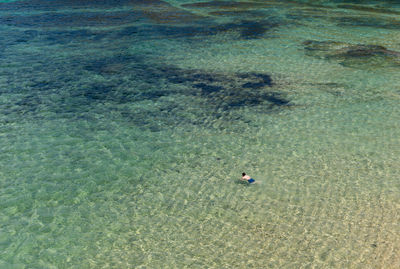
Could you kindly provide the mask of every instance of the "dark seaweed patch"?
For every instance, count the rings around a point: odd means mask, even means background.
[[[160,90],[155,87],[151,88],[151,86],[145,89],[141,88],[140,89],[134,88],[121,88],[119,84],[103,83],[105,84],[97,83],[93,83],[95,84],[85,86],[78,91],[74,93],[75,97],[83,96],[87,99],[89,103],[94,103],[98,102],[102,103],[106,103],[122,104],[138,102],[145,100],[155,100],[164,96],[170,95],[174,91],[168,91]]]
[[[209,8],[230,9],[236,9],[240,8],[244,9],[249,8],[253,8],[269,6],[270,5],[259,2],[246,2],[226,1],[210,1],[208,2],[202,2],[185,4],[181,5],[184,7],[191,8]]]
[[[27,43],[31,41],[39,36],[39,32],[34,30],[21,31],[17,31],[13,30],[15,31],[9,32],[4,31],[2,32],[6,37],[7,38],[2,37],[1,40],[1,45],[8,46],[16,45],[22,43]]]
[[[152,100],[157,99],[164,96],[168,95],[170,92],[163,91],[159,90],[152,90],[154,91],[146,92],[142,92],[136,96],[140,100],[148,99]]]
[[[264,37],[265,33],[279,26],[279,24],[272,21],[249,21],[245,20],[237,23],[231,23],[217,24],[209,22],[186,26],[160,25],[154,25],[150,27],[145,26],[140,28],[127,27],[118,33],[118,37],[133,36],[150,38],[155,37],[182,38],[180,37],[189,38],[199,36],[211,36],[227,32],[238,32],[241,39],[255,39]]]
[[[272,78],[269,74],[253,72],[245,73],[223,73],[192,69],[184,69],[171,65],[158,63],[139,55],[121,54],[97,59],[90,55],[86,58],[70,58],[66,61],[59,61],[50,57],[43,59],[44,65],[40,72],[51,72],[52,75],[45,78],[41,77],[32,81],[24,88],[13,90],[21,81],[21,76],[15,76],[8,94],[15,94],[16,102],[0,109],[1,113],[10,113],[32,117],[46,117],[89,118],[96,114],[103,113],[105,117],[110,117],[116,120],[123,120],[150,130],[156,131],[167,126],[171,127],[180,124],[209,124],[217,119],[227,122],[243,120],[238,110],[241,106],[250,106],[265,111],[290,105],[289,100],[274,91]],[[92,82],[85,79],[89,72],[105,77]],[[31,79],[33,74],[29,74],[24,79]],[[116,112],[111,115],[107,112],[111,109]]]
[[[280,98],[280,94],[274,93],[266,97],[267,100],[275,105],[282,106],[288,105],[289,103],[289,101],[281,97]]]
[[[158,26],[147,27],[140,29],[139,33],[143,36],[152,37],[166,37],[170,38],[173,37],[177,38],[182,37],[209,36],[214,35],[222,31],[215,26],[203,25],[205,26],[200,25],[188,26],[172,26],[160,25]]]
[[[46,38],[48,41],[52,41],[58,43],[67,43],[75,41],[83,41],[83,40],[87,41],[91,40],[94,41],[98,41],[108,36],[107,35],[107,34],[103,32],[97,32],[86,29],[80,29],[82,30],[60,31],[47,31],[45,34]]]
[[[203,73],[197,73],[199,74],[194,74],[192,77],[193,81],[198,81],[200,80],[205,82],[206,83],[210,83],[214,82],[217,78],[211,74]]]
[[[134,55],[129,55],[122,54],[111,57],[102,58],[91,61],[89,64],[85,65],[85,69],[89,71],[95,72],[103,75],[112,73],[116,73],[119,71],[124,71],[124,68],[128,68],[129,65],[138,65],[143,64],[143,57],[138,56]]]
[[[243,84],[242,85],[243,88],[248,88],[257,89],[265,86],[265,83],[261,82],[247,82]]]
[[[134,56],[122,56],[109,59],[103,59],[97,60],[86,66],[86,70],[98,73],[104,76],[113,76],[114,74],[106,72],[110,65],[120,64],[130,66],[129,71],[134,78],[153,85],[142,92],[133,90],[130,95],[124,95],[123,100],[136,101],[146,99],[154,100],[170,94],[201,96],[206,102],[211,110],[220,108],[227,110],[246,105],[259,105],[263,104],[275,106],[284,106],[289,104],[289,101],[275,93],[270,92],[269,88],[273,86],[271,75],[263,73],[241,73],[229,74],[205,72],[200,70],[186,70],[167,65],[153,65],[145,63],[143,59],[138,58]],[[91,89],[88,97],[93,99],[104,98],[111,98],[116,102],[120,102],[118,98],[112,98],[108,95],[115,96],[106,90],[100,90],[96,87]],[[173,86],[158,90],[156,85],[163,81],[167,81],[168,83],[180,85],[180,90]],[[99,92],[106,95],[99,95]]]
[[[207,83],[196,83],[192,85],[194,86],[193,87],[201,89],[203,93],[208,94],[215,93],[213,92],[218,92],[224,89],[222,86],[206,84]]]
[[[185,10],[175,7],[164,1],[136,1],[132,0],[128,1],[68,1],[55,0],[53,1],[38,0],[34,1],[18,1],[10,3],[0,3],[0,9],[7,10],[7,8],[20,11],[29,6],[27,11],[38,10],[43,10],[47,12],[31,15],[21,15],[17,14],[4,16],[0,17],[0,23],[11,26],[26,27],[82,27],[101,26],[105,27],[112,26],[117,26],[145,20],[160,23],[171,23],[171,24],[192,22],[201,19],[202,17]],[[64,13],[58,12],[64,8],[97,8],[106,8],[99,12],[72,12]],[[118,6],[127,6],[132,8],[125,11],[108,11],[107,8],[114,8]]]
[[[27,31],[23,31],[18,39],[16,39],[16,42],[28,42],[33,39],[39,36],[39,32],[35,30],[25,30]]]
[[[113,96],[112,95],[113,87],[108,85],[100,84],[96,84],[89,87],[87,87],[84,91],[84,96],[87,98],[95,100],[104,100],[109,98]]]
[[[255,39],[263,37],[264,34],[268,31],[279,26],[279,23],[274,22],[274,20],[272,19],[268,21],[256,21],[244,20],[239,23],[229,23],[221,25],[218,26],[217,29],[222,32],[225,31],[239,31],[240,35],[241,38],[248,39]]]
[[[249,78],[255,78],[261,81],[255,83],[256,84],[260,84],[263,86],[267,86],[271,87],[272,85],[272,79],[270,75],[261,73],[246,73],[242,74],[239,74],[240,78],[248,79]],[[251,82],[253,83],[255,82]]]
[[[83,42],[87,45],[87,42],[93,42],[95,43],[105,38],[110,37],[110,33],[106,31],[94,31],[87,29],[72,30],[64,29],[60,30],[48,29],[43,29],[38,30],[36,29],[20,31],[14,29],[11,31],[2,31],[2,32],[6,38],[0,37],[0,47],[5,46],[7,47],[24,43],[28,43],[32,44],[41,45],[44,43],[47,45],[60,44],[67,44],[75,42],[78,42],[77,44],[81,44],[79,42]]]
[[[119,32],[118,34],[120,37],[127,36],[137,35],[139,33],[140,29],[138,27],[134,26],[128,26],[130,27],[126,27],[120,31]]]
[[[18,100],[15,104],[18,106],[24,107],[29,109],[28,110],[33,110],[35,109],[30,109],[28,108],[34,108],[39,104],[41,103],[39,96],[35,95],[30,95],[26,96],[19,101]]]
[[[259,18],[265,18],[266,15],[265,12],[256,10],[224,10],[222,11],[213,11],[208,13],[209,15],[216,16],[239,17],[242,18],[252,18],[250,19]]]
[[[271,24],[267,24],[255,21],[243,21],[240,25],[241,30],[240,33],[242,38],[249,39],[259,38],[270,28],[275,27],[278,25]]]
[[[390,9],[380,8],[382,7],[370,6],[365,6],[350,4],[341,4],[336,7],[340,8],[349,9],[353,10],[362,11],[373,13],[386,14],[390,14],[399,15],[400,13],[400,12]]]
[[[145,24],[140,26],[131,26],[123,28],[119,31],[115,32],[114,35],[117,38],[141,38],[147,40],[154,38],[190,38],[198,36],[211,36],[217,34],[222,31],[216,25],[208,22],[203,22],[190,25],[181,26],[177,25],[167,25],[163,24],[149,25]]]
[[[218,23],[211,19],[203,19],[195,23],[183,25],[170,24],[166,25],[164,24],[133,26],[126,27],[116,33],[117,38],[126,37],[139,37],[147,39],[156,38],[187,38],[217,35],[221,33],[235,33],[234,38],[237,38],[237,32],[241,39],[256,39],[265,37],[265,34],[270,31],[287,23],[278,18],[271,17],[265,19],[265,15],[263,20],[237,20],[234,22]]]
[[[390,20],[385,18],[363,17],[353,17],[348,16],[344,17],[338,17],[334,18],[334,22],[335,20],[339,26],[350,27],[358,26],[356,27],[369,27],[378,28],[389,29],[393,29],[395,30],[400,29],[400,22],[397,20]]]
[[[175,70],[176,74],[169,73],[168,71],[167,78],[171,83],[184,84],[195,89],[201,89],[200,94],[209,100],[207,102],[211,106],[228,110],[242,106],[249,105],[251,106],[256,105],[266,104],[279,106],[288,105],[289,101],[275,94],[271,93],[268,89],[274,85],[270,76],[270,75],[262,73],[240,73],[232,74],[210,73],[206,73],[199,70]],[[192,94],[197,95],[196,90]]]
[[[110,12],[106,13],[102,12],[69,13],[49,13],[34,15],[9,15],[0,17],[0,23],[4,25],[23,27],[76,27],[99,26],[110,26],[123,25],[129,23],[136,22],[143,16],[138,12],[132,12],[134,11],[124,12]]]
[[[144,6],[165,5],[166,2],[159,0],[98,0],[97,1],[91,0],[53,0],[49,1],[45,0],[25,0],[20,1],[16,1],[5,3],[0,3],[0,10],[29,10],[27,11],[35,10],[57,10],[65,8],[112,8],[124,6]]]
[[[180,84],[184,83],[194,85],[200,85],[195,88],[201,88],[203,84],[207,85],[211,85],[213,83],[222,83],[223,79],[220,74],[216,73],[212,73],[202,72],[198,70],[183,70],[179,68],[172,66],[167,67],[161,67],[158,71],[162,73],[165,78],[171,83]]]

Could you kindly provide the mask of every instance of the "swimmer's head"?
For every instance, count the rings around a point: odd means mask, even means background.
[[[243,176],[245,176],[247,174],[243,172],[242,175]]]

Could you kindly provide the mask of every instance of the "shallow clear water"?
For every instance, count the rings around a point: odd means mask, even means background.
[[[63,1],[28,0],[0,2],[0,268],[398,268],[400,264],[400,91],[398,85],[400,78],[400,7],[397,1],[277,1],[224,2],[176,1]],[[247,185],[238,180],[243,170],[255,178],[259,184]]]

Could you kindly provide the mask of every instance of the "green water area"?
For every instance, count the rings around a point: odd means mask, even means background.
[[[278,1],[98,0],[1,0],[0,5],[0,269],[55,268],[328,268],[400,268],[400,1],[390,1]],[[243,171],[255,179],[255,185],[240,181]]]

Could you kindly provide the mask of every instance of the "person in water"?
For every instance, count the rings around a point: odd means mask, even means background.
[[[242,180],[246,181],[251,184],[251,183],[255,183],[255,180],[249,176],[245,173],[243,171],[242,176]]]

